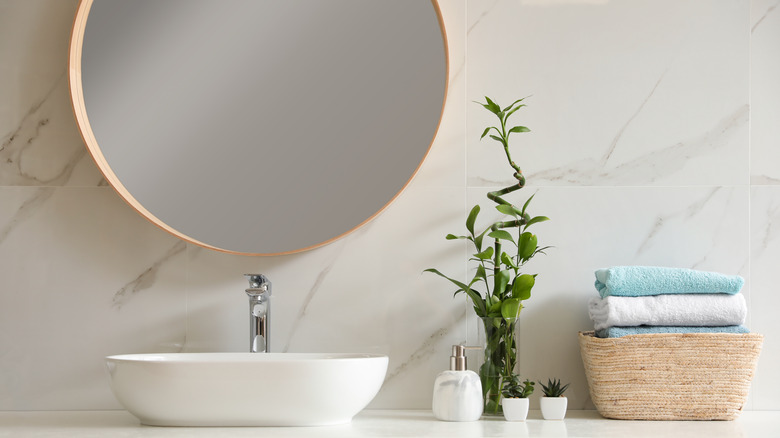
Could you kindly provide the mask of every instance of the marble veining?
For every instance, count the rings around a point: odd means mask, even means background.
[[[52,128],[52,117],[61,118],[72,117],[67,107],[62,106],[63,101],[67,101],[67,83],[65,74],[62,73],[41,99],[33,104],[22,118],[18,126],[3,137],[0,150],[0,185],[48,185],[59,186],[64,185],[70,178],[78,164],[88,156],[86,148],[78,144],[60,145],[61,150],[55,157],[57,167],[53,170],[51,161],[44,166],[36,162],[37,151],[41,138],[47,130],[55,129],[59,132],[59,128]],[[57,135],[51,132],[51,136]]]
[[[780,185],[780,149],[777,142],[780,137],[780,126],[777,122],[780,117],[780,83],[777,79],[780,75],[780,58],[776,55],[780,49],[780,14],[778,10],[779,0],[751,0],[751,11],[750,77],[751,121],[750,143],[751,147],[751,184],[756,185]]]
[[[406,369],[431,357],[433,354],[441,339],[451,332],[456,326],[464,324],[466,319],[466,312],[465,307],[463,311],[453,317],[450,324],[437,330],[425,339],[413,353],[389,370],[386,377],[385,382],[387,384],[399,375],[403,373]],[[390,362],[394,362],[393,357]]]
[[[574,163],[568,163],[565,167],[532,172],[527,176],[530,181],[542,180],[555,181],[563,181],[573,184],[595,185],[618,184],[640,179],[653,184],[664,177],[681,171],[687,166],[688,158],[715,153],[718,149],[726,147],[742,128],[746,127],[749,117],[749,105],[741,105],[705,132],[695,138],[683,140],[656,150],[649,151],[628,161],[605,168],[601,163],[605,163],[614,150],[608,149],[599,160],[584,159]],[[734,170],[738,171],[739,167],[734,166]]]
[[[469,26],[466,32],[467,36],[473,31],[475,27],[479,25],[484,18],[490,14],[499,2],[501,0],[494,0],[491,4],[483,9],[479,16],[475,18],[474,22]]]
[[[176,256],[184,252],[187,246],[184,241],[177,241],[165,254],[156,260],[146,269],[142,273],[119,289],[113,296],[111,303],[111,307],[117,310],[121,310],[125,303],[136,294],[153,286],[158,272],[161,266]]]
[[[537,171],[525,171],[529,185],[546,181],[580,185],[632,185],[631,181],[642,180],[649,184],[655,183],[667,176],[680,172],[686,167],[690,158],[715,153],[720,149],[729,145],[734,137],[747,125],[749,118],[749,105],[742,105],[727,116],[718,121],[711,129],[695,138],[683,140],[655,150],[648,151],[628,161],[607,165],[623,132],[654,92],[655,86],[638,110],[620,130],[612,143],[599,158],[588,158],[568,163],[561,167]],[[473,186],[505,186],[511,184],[513,180],[505,179],[500,180],[478,176],[471,178]],[[738,167],[733,168],[738,171]]]
[[[343,250],[345,245],[344,241],[333,244],[338,245],[336,250],[332,255],[329,262],[321,270],[314,281],[300,305],[299,310],[293,321],[291,330],[281,351],[288,352],[291,344],[298,330],[301,326],[310,304],[326,280],[332,269],[339,259],[339,256]],[[370,224],[365,225],[370,227]]]
[[[689,219],[701,212],[703,208],[721,188],[715,187],[710,190],[703,198],[697,201],[680,211],[659,215],[656,219],[652,228],[642,242],[636,252],[637,256],[647,251],[649,247],[653,244],[653,240],[656,235],[660,233],[662,228],[670,223],[674,219],[679,217],[685,220]]]
[[[15,130],[5,136],[2,145],[0,145],[0,152],[13,142],[20,133],[23,127],[31,123],[27,122],[31,119],[38,119],[35,116],[41,108],[51,97],[57,89],[66,80],[66,73],[63,71],[45,93],[43,97],[32,105],[28,111],[22,117],[22,121]],[[48,119],[44,119],[38,122],[39,125],[48,123]],[[26,143],[31,143],[35,136],[26,138]]]
[[[669,70],[668,67],[661,75],[655,84],[634,113],[629,118],[625,124],[620,129],[608,148],[608,150],[601,160],[601,166],[606,166],[610,159],[626,129],[632,122],[642,111],[642,110],[651,98]]]
[[[750,329],[765,334],[774,332],[778,320],[776,310],[780,304],[777,283],[778,260],[780,260],[780,186],[758,186],[751,188],[751,215],[750,219],[751,233],[751,242],[750,274],[749,278],[751,294],[750,301]],[[777,389],[780,385],[780,374],[776,372],[778,363],[780,363],[780,345],[776,342],[765,342],[762,349],[761,356],[751,390],[752,409],[780,410],[780,400],[777,396]]]
[[[484,93],[500,99],[502,93],[535,96],[519,122],[533,131],[518,141],[518,158],[530,185],[710,185],[743,183],[740,179],[747,168],[747,122],[737,126],[712,145],[696,148],[695,140],[740,110],[747,121],[748,71],[744,66],[748,44],[748,4],[744,2],[710,4],[700,0],[665,2],[662,9],[653,1],[636,1],[629,8],[614,2],[557,1],[547,2],[469,2],[469,95],[475,97]],[[511,181],[497,171],[498,152],[484,152],[478,137],[489,118],[482,110],[468,106],[475,122],[469,121],[468,186],[502,185]],[[705,6],[710,12],[693,20],[692,12]],[[634,30],[617,39],[605,35],[622,35],[629,27]],[[510,47],[518,53],[517,57],[505,56]],[[733,60],[727,67],[722,64],[723,56]],[[710,50],[709,43],[722,49]]]
[[[724,224],[724,219],[728,218],[730,209],[735,208],[734,199],[734,190],[721,187],[713,187],[703,194],[697,199],[693,199],[689,205],[681,209],[664,214],[659,215],[636,251],[636,258],[646,253],[657,244],[656,237],[664,233],[664,229],[679,227],[683,223],[700,220],[699,218],[705,216],[715,218],[713,233],[717,235],[722,232],[729,233],[728,225]],[[697,258],[690,260],[686,267],[693,269],[705,269],[708,264],[708,254],[714,253],[718,243],[718,239],[713,239],[709,248],[702,248],[701,255]],[[746,259],[738,271],[744,270],[747,264]]]
[[[777,1],[766,9],[766,10],[760,17],[753,25],[751,29],[751,33],[755,32],[756,28],[758,28],[765,19],[780,5],[780,1]]]
[[[753,257],[759,257],[766,251],[776,242],[780,239],[780,227],[776,226],[780,223],[780,199],[770,199],[763,211],[754,213],[761,213],[762,221],[760,227],[756,227],[751,231],[755,237],[753,241],[754,243],[751,248]]]
[[[464,73],[465,69],[465,61],[458,64],[457,68],[451,76],[450,81],[453,82],[459,79],[460,75]]]
[[[766,175],[751,175],[751,185],[780,185],[780,178],[771,177]]]
[[[0,228],[0,246],[4,242],[7,237],[20,225],[25,223],[33,215],[37,212],[54,193],[54,188],[41,188],[34,191],[32,196],[25,200],[8,222]]]

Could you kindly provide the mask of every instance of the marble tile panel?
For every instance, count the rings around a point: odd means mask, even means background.
[[[751,0],[750,55],[751,116],[750,131],[751,153],[751,184],[780,185],[780,110],[780,59],[780,0]]]
[[[93,163],[80,136],[71,108],[66,71],[69,37],[77,1],[38,0],[34,1],[7,1],[0,4],[0,52],[4,55],[0,69],[0,126],[0,185],[27,186],[97,186],[102,182],[102,176]]]
[[[780,346],[773,340],[780,329],[780,322],[777,317],[777,310],[780,306],[780,295],[777,291],[778,287],[777,273],[780,262],[780,187],[752,187],[751,192],[751,234],[750,238],[751,250],[751,304],[749,308],[752,331],[764,334],[765,338],[757,371],[752,387],[752,410],[780,410],[780,400],[777,396],[777,390],[780,386],[780,374],[776,366],[780,361]]]
[[[158,229],[139,216],[107,188],[58,188],[2,187],[0,193],[0,363],[0,410],[61,410],[118,408],[118,404],[111,393],[103,358],[107,355],[140,352],[179,351],[185,339],[184,244]]]
[[[236,256],[193,248],[189,250],[187,351],[245,351],[248,347],[248,313],[243,272],[256,272],[266,274],[273,283],[271,330],[271,352],[364,352],[390,355],[390,363],[384,387],[371,406],[377,408],[430,408],[433,378],[448,365],[450,346],[465,339],[464,300],[452,298],[453,286],[432,274],[423,274],[424,268],[435,267],[454,276],[463,276],[463,244],[443,239],[447,233],[458,232],[465,220],[463,189],[409,188],[378,218],[352,234],[329,245],[307,252],[285,256],[254,258]]]
[[[510,125],[528,126],[533,132],[512,135],[516,161],[523,167],[531,185],[724,185],[745,184],[748,180],[748,100],[749,2],[674,1],[643,0],[627,2],[589,1],[499,1],[481,0],[468,2],[467,65],[467,100],[482,100],[486,94],[505,106],[518,97],[529,96],[527,107],[514,114]],[[503,152],[498,144],[488,140],[477,141],[484,128],[492,124],[494,116],[475,104],[468,104],[467,175],[468,186],[492,186],[508,181],[495,173]]]
[[[747,229],[748,189],[726,187],[644,188],[575,188],[551,187],[538,190],[528,209],[532,216],[546,215],[552,220],[533,226],[542,246],[552,245],[545,255],[540,255],[528,263],[526,272],[539,274],[531,299],[526,301],[521,316],[519,343],[519,371],[523,377],[539,380],[555,377],[572,383],[568,393],[570,409],[592,409],[577,340],[577,331],[593,330],[587,312],[587,300],[597,295],[593,285],[595,269],[617,265],[655,265],[701,269],[748,276],[748,242]],[[483,228],[488,223],[490,202],[484,200],[484,189],[468,189],[469,203],[480,203],[487,214],[483,219]],[[515,198],[521,202],[535,192],[527,191]],[[469,336],[475,339],[474,324],[469,326]],[[534,399],[530,408],[538,407],[538,401]],[[743,291],[749,299],[748,287]]]

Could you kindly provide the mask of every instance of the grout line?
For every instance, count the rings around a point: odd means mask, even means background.
[[[747,134],[748,138],[747,145],[747,189],[748,193],[747,200],[747,235],[748,239],[747,246],[747,271],[749,300],[747,310],[747,319],[748,327],[753,326],[753,300],[752,257],[752,242],[753,238],[752,215],[752,200],[753,192],[751,183],[752,175],[752,64],[753,60],[752,51],[752,34],[754,29],[751,29],[751,19],[754,2],[750,1],[748,5],[748,11],[747,28],[748,34],[748,61],[747,65],[748,73],[748,109]],[[755,408],[754,397],[754,392],[751,388],[748,393],[748,403],[747,410],[752,410]]]
[[[463,158],[464,162],[463,175],[463,185],[464,189],[463,194],[464,211],[467,215],[469,211],[468,199],[469,197],[468,174],[468,116],[469,76],[468,35],[469,31],[468,26],[468,0],[463,0],[462,4],[463,6],[463,35],[462,42],[464,46],[463,75],[464,73],[463,114]],[[462,302],[466,313],[462,329],[466,340],[469,338],[469,320],[468,316],[469,310],[468,299],[464,297]],[[468,245],[464,245],[463,256],[463,271],[468,278],[469,266],[469,250]]]
[[[772,187],[776,187],[780,188],[780,185],[764,185],[746,184],[711,184],[689,185],[540,185],[530,184],[523,187],[526,189],[574,189],[578,190],[597,189],[670,189],[699,188],[703,189],[717,187],[731,188],[742,187],[755,187],[759,186]],[[466,190],[477,189],[497,189],[505,187],[505,185],[486,185],[484,186],[467,186]]]
[[[179,351],[187,351],[187,342],[190,338],[190,309],[191,291],[190,264],[190,260],[192,256],[192,244],[185,242],[184,265],[184,295],[185,293],[184,302],[184,342]]]
[[[468,99],[469,93],[468,42],[468,0],[463,0],[462,4],[463,6],[463,36],[462,40],[464,57],[463,58],[463,86],[464,90],[463,97],[463,120],[463,151],[462,151],[464,163],[463,174],[463,187],[468,188],[468,135]],[[464,207],[468,209],[467,203],[464,196]]]

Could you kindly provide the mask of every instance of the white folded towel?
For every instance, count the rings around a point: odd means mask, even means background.
[[[734,295],[720,294],[686,294],[633,297],[609,296],[602,298],[592,298],[589,303],[589,314],[597,330],[615,326],[623,327],[644,325],[657,326],[728,326],[744,324],[747,312],[746,303],[743,295],[739,293]]]

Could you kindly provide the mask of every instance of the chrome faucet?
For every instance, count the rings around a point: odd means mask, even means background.
[[[269,328],[271,283],[267,277],[261,274],[244,274],[251,286],[245,291],[249,297],[250,311],[250,352],[269,352]]]

